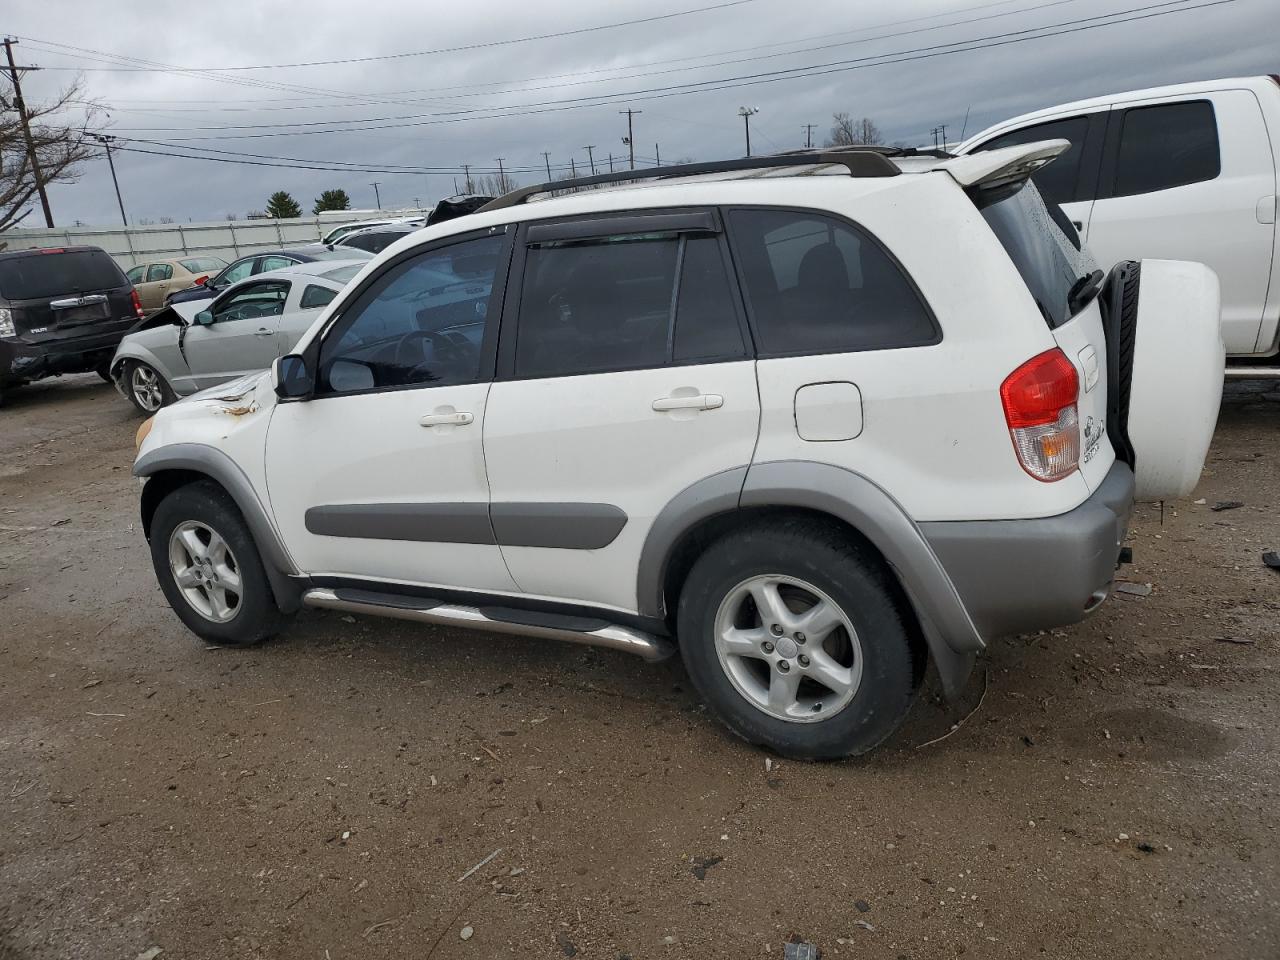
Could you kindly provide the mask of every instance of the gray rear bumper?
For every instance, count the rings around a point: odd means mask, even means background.
[[[925,522],[918,526],[951,579],[979,633],[988,641],[996,637],[1078,622],[1094,610],[1109,593],[1134,501],[1134,476],[1128,465],[1117,462],[1091,497],[1075,509],[1055,517],[1002,521]]]

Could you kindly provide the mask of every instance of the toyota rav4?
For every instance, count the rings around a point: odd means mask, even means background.
[[[1123,262],[1104,278],[1057,206],[1047,207],[1028,176],[1069,146],[1054,140],[962,157],[865,148],[699,164],[545,184],[499,197],[475,215],[410,234],[373,259],[274,368],[162,409],[138,431],[143,523],[161,587],[180,620],[208,643],[253,644],[275,634],[301,605],[602,645],[657,660],[678,650],[697,689],[736,734],[787,755],[822,759],[866,752],[902,721],[931,661],[947,694],[954,696],[993,637],[1082,620],[1109,596],[1134,500],[1182,497],[1197,483],[1216,418],[1224,368],[1216,275],[1199,263]]]

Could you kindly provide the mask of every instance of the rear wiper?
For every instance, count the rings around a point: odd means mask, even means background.
[[[1067,303],[1069,314],[1074,315],[1084,308],[1099,294],[1104,278],[1104,273],[1098,269],[1086,275],[1080,277],[1074,282],[1067,295]]]

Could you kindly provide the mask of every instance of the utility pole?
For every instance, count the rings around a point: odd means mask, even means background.
[[[576,163],[572,155],[570,159],[571,167],[571,179],[577,179],[576,167]]]
[[[19,68],[15,64],[11,46],[18,41],[6,36],[3,41],[8,63],[9,77],[14,89],[14,101],[26,143],[28,156],[38,193],[40,198],[47,227],[53,228],[54,224],[43,175],[40,167],[36,149],[30,129],[28,116],[20,84]],[[23,67],[23,71],[40,69],[35,67]]]
[[[549,163],[549,152],[545,151],[543,153],[546,168],[547,180],[549,183],[552,179],[552,175]]]
[[[381,206],[379,189],[380,183],[378,182],[374,182],[370,184],[375,189],[375,197],[378,210],[381,210]]]
[[[739,108],[738,114],[743,118],[744,124],[746,143],[746,156],[751,157],[749,121],[750,117],[760,111],[755,107],[746,107],[744,106]]]
[[[624,111],[619,111],[620,114],[625,114],[628,119],[628,134],[623,142],[629,147],[630,153],[630,169],[635,170],[635,164],[633,126],[633,115],[641,113],[644,111],[628,109]]]
[[[811,123],[804,125],[803,124],[806,134],[806,144],[805,142],[806,149],[812,149],[812,132],[816,125]]]
[[[474,193],[473,185],[470,173],[470,164],[462,164],[463,170],[464,168],[466,193],[469,195]]]
[[[456,176],[453,176],[454,194],[456,197],[460,192],[458,186],[458,182]]]
[[[101,142],[104,146],[111,173],[123,224],[127,227],[128,223],[114,166],[111,150],[111,144],[116,138],[112,136],[89,134],[92,138]]]
[[[660,167],[661,165],[659,146],[659,144],[655,142],[655,149],[656,165]]]
[[[614,158],[611,152],[608,156],[609,169],[610,173],[614,173]]]
[[[507,184],[503,167],[503,161],[505,158],[498,157],[500,158],[496,158],[498,166],[498,188],[504,193],[508,192]]]
[[[946,135],[946,123],[940,125],[939,129],[940,131],[940,140],[941,138],[940,148],[945,151],[947,142]]]
[[[594,176],[596,172],[594,164],[593,153],[594,145],[586,145],[585,148],[587,150],[589,157],[589,161],[591,173]]]

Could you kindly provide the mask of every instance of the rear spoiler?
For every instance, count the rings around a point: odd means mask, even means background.
[[[969,154],[943,161],[931,169],[947,171],[968,192],[984,192],[1019,186],[1033,173],[1052,161],[1070,147],[1070,142],[1064,139],[1053,139]]]

